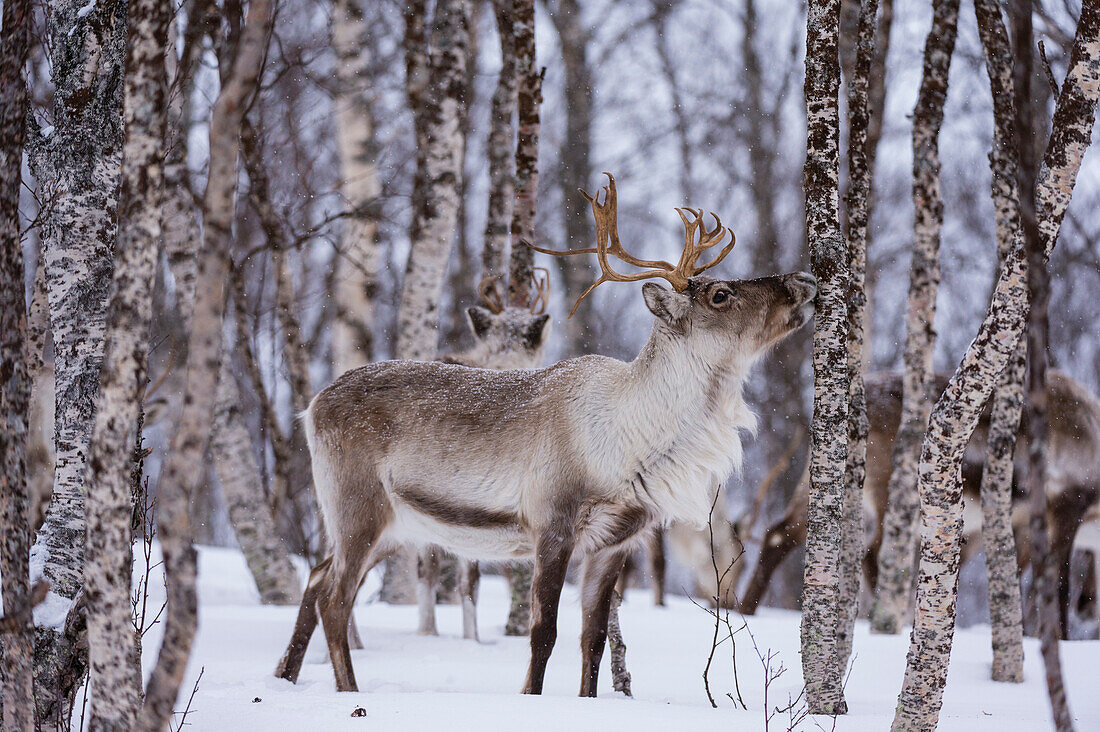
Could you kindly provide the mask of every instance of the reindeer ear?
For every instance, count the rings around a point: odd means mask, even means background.
[[[480,339],[487,332],[491,325],[492,321],[492,314],[488,309],[478,306],[468,307],[466,311],[471,328],[475,336]]]
[[[675,330],[681,331],[690,306],[690,300],[688,296],[674,291],[652,282],[648,282],[643,285],[642,292],[648,309],[658,318]]]
[[[545,344],[551,329],[550,314],[541,314],[532,320],[526,327],[523,336],[524,341],[528,349],[532,351],[536,350]]]

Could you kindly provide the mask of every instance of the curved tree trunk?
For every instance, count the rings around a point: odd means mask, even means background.
[[[0,573],[4,611],[8,617],[22,616],[16,627],[2,638],[0,654],[0,726],[11,732],[29,732],[34,728],[33,665],[33,627],[30,604],[29,561],[31,517],[26,465],[26,453],[31,385],[35,371],[30,369],[24,343],[28,334],[24,286],[24,266],[18,209],[28,93],[22,72],[27,59],[33,10],[29,0],[6,0],[0,27],[0,99],[5,100],[0,115],[0,306],[0,526],[4,527],[0,544]]]
[[[1023,681],[1022,610],[1016,547],[1011,521],[1013,460],[1023,401],[1023,380],[1025,372],[1026,342],[1021,340],[993,393],[986,462],[981,483],[982,530],[987,569],[993,658],[992,680],[1019,683]],[[990,159],[998,254],[1002,266],[1020,232],[1019,189],[1017,184],[1018,156],[1014,131],[1015,105],[1013,97],[1012,52],[1000,8],[994,0],[975,0],[975,9],[994,105],[994,136]]]
[[[1085,151],[1090,143],[1100,87],[1100,2],[1090,0],[1084,4],[1063,89],[1056,107],[1051,134],[1038,178],[1036,196],[1040,251],[1032,248],[1030,265],[1023,237],[1017,237],[1002,268],[988,314],[932,414],[921,457],[918,485],[921,501],[921,554],[916,613],[906,672],[893,725],[895,732],[936,729],[953,637],[956,604],[962,515],[960,470],[963,454],[986,401],[1015,351],[1026,322],[1027,291],[1055,245]],[[1057,729],[1071,729],[1056,651],[1057,644],[1044,643],[1055,651],[1044,655]],[[1043,503],[1040,513],[1045,514],[1045,493],[1040,489],[1034,504]],[[1032,533],[1045,537],[1045,527],[1032,528]]]
[[[810,489],[801,636],[803,674],[806,682],[806,700],[810,713],[838,714],[846,711],[842,687],[843,669],[838,658],[837,635],[839,613],[837,579],[841,559],[845,495],[844,475],[847,440],[848,389],[846,339],[849,288],[848,256],[839,221],[839,100],[840,72],[838,58],[840,0],[811,0],[807,17],[805,102],[807,123],[807,149],[804,184],[812,269],[818,281],[814,337],[814,418],[811,426]]]
[[[256,0],[249,7],[234,61],[215,104],[210,125],[210,169],[204,201],[204,246],[199,258],[196,298],[188,352],[189,359],[183,409],[160,480],[158,503],[158,525],[168,585],[168,605],[165,617],[165,633],[156,664],[149,679],[139,728],[148,732],[161,732],[170,718],[186,666],[197,622],[196,558],[191,539],[187,500],[203,474],[194,467],[202,463],[209,440],[221,357],[226,285],[235,204],[240,130],[247,104],[259,85],[274,10],[272,0]]]
[[[1030,517],[1031,553],[1041,648],[1054,726],[1060,732],[1073,730],[1060,664],[1058,641],[1061,636],[1058,591],[1058,564],[1050,554],[1045,483],[1045,460],[1047,445],[1046,382],[1049,281],[1047,263],[1055,245],[1084,154],[1091,142],[1100,88],[1100,1],[1085,0],[1078,23],[1067,72],[1057,99],[1050,137],[1037,180],[1035,198],[1037,236],[1026,236],[1029,268],[1029,292],[1032,304],[1028,326],[1028,351],[1030,362],[1028,381],[1028,400],[1030,407],[1028,423],[1029,453],[1025,482],[1030,498]]]
[[[912,571],[915,546],[914,522],[918,501],[916,490],[917,464],[932,402],[931,386],[936,298],[940,279],[939,248],[943,218],[938,141],[947,91],[949,69],[957,33],[959,0],[934,0],[932,24],[925,45],[922,81],[913,118],[913,197],[915,212],[913,252],[910,275],[901,422],[892,452],[892,472],[888,488],[888,501],[883,526],[883,540],[878,562],[878,582],[871,617],[872,632],[897,634],[904,622],[912,587]]]
[[[124,110],[125,130],[113,294],[108,317],[106,345],[92,436],[87,485],[87,553],[85,565],[89,659],[89,685],[95,690],[89,708],[91,730],[131,730],[140,703],[141,683],[140,654],[131,614],[132,539],[131,518],[133,511],[129,470],[132,460],[130,435],[139,422],[145,388],[153,289],[161,246],[160,209],[162,198],[167,86],[164,58],[172,12],[167,0],[138,0],[130,6],[128,55],[126,65]]]

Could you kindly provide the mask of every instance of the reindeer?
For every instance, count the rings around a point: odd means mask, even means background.
[[[545,313],[549,294],[549,271],[542,267],[534,269],[532,284],[535,296],[528,307],[508,307],[497,286],[502,276],[483,278],[477,289],[482,304],[469,307],[466,312],[475,344],[464,352],[441,358],[441,362],[479,368],[498,370],[535,368],[542,362],[544,349],[550,330],[550,315]],[[440,573],[440,554],[429,546],[419,552],[417,593],[419,616],[419,633],[423,635],[437,635],[435,605]],[[477,560],[461,559],[459,563],[458,591],[463,613],[463,638],[478,640],[476,605],[480,574]]]
[[[1063,638],[1066,629],[1069,594],[1069,563],[1075,537],[1088,512],[1095,509],[1100,489],[1100,403],[1083,386],[1061,372],[1051,370],[1048,376],[1049,451],[1047,457],[1047,477],[1048,525],[1051,536],[1051,550],[1059,568],[1059,587]],[[877,577],[877,558],[882,539],[882,520],[886,507],[892,447],[900,419],[901,401],[901,377],[896,374],[877,374],[867,377],[867,407],[871,431],[868,440],[865,509],[875,528],[869,539],[863,570],[869,587],[874,587]],[[762,598],[774,571],[794,548],[804,544],[809,481],[805,473],[782,518],[765,532],[757,565],[741,600],[741,611],[752,615]],[[963,564],[978,549],[980,536],[979,490],[989,429],[987,412],[982,418],[967,449],[962,470],[964,496],[967,500],[964,522]],[[1012,511],[1020,570],[1030,563],[1030,543],[1027,538],[1027,505],[1022,501]],[[1015,458],[1017,468],[1027,456],[1026,425],[1021,424]],[[936,393],[942,393],[949,377],[939,373],[934,384]],[[1014,498],[1024,498],[1014,490]]]
[[[571,555],[584,555],[581,696],[595,696],[612,592],[625,558],[652,526],[676,520],[705,525],[716,490],[742,462],[741,432],[754,428],[755,417],[743,399],[743,384],[753,363],[770,347],[809,321],[818,285],[812,275],[802,272],[751,280],[720,280],[701,276],[731,251],[734,237],[709,264],[696,265],[701,255],[724,240],[727,230],[718,218],[708,230],[702,210],[677,209],[685,227],[685,247],[678,263],[637,259],[622,249],[617,230],[615,180],[609,173],[603,201],[587,194],[595,221],[600,278],[579,297],[573,309],[599,284],[664,278],[672,290],[648,281],[642,287],[644,301],[655,319],[649,340],[631,363],[592,354],[529,371],[493,371],[435,362],[381,362],[350,371],[319,393],[303,416],[319,502],[330,537],[330,554],[311,571],[291,640],[275,675],[295,681],[318,616],[323,626],[338,690],[357,690],[347,639],[347,624],[352,601],[365,573],[399,544],[438,545],[465,559],[534,559],[531,655],[523,693],[541,694],[546,666],[555,642],[558,603]],[[646,270],[623,275],[612,268],[609,256]],[[565,256],[594,250],[538,250]]]

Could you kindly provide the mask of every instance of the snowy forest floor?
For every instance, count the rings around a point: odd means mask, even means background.
[[[440,638],[416,635],[416,607],[374,603],[357,606],[356,617],[366,650],[351,652],[360,693],[336,693],[320,627],[314,635],[297,686],[271,675],[290,635],[297,608],[262,606],[241,554],[231,550],[200,548],[200,625],[178,708],[182,710],[201,670],[202,675],[186,718],[186,730],[525,730],[765,730],[763,668],[746,630],[735,635],[739,686],[748,710],[736,709],[725,693],[734,691],[729,643],[720,646],[712,668],[711,687],[720,709],[711,709],[701,679],[713,632],[713,618],[685,598],[671,597],[666,608],[653,607],[648,591],[630,591],[620,613],[635,699],[612,692],[609,655],[605,653],[597,699],[578,699],[580,609],[577,588],[567,585],[562,596],[557,646],[550,660],[543,697],[520,696],[528,658],[527,640],[502,635],[508,606],[507,586],[499,576],[483,576],[479,608],[480,644],[461,639],[461,609],[451,605],[439,607]],[[1051,729],[1051,725],[1037,641],[1027,639],[1024,685],[997,684],[989,680],[991,656],[988,625],[957,632],[939,729],[1007,732]],[[846,693],[850,714],[839,718],[812,717],[803,721],[798,730],[888,730],[904,672],[908,636],[871,636],[862,620],[857,626],[854,658]],[[787,669],[768,689],[768,707],[785,706],[802,689],[798,613],[767,609],[747,620],[761,654],[773,653],[773,669],[780,663]],[[1063,642],[1062,655],[1071,707],[1079,730],[1100,730],[1100,641]],[[163,625],[157,624],[145,637],[144,669],[152,668]],[[154,613],[163,599],[163,583],[154,581],[149,605]],[[777,714],[768,729],[787,730],[788,715]],[[371,576],[359,602],[372,595]],[[741,625],[740,615],[733,614],[734,629]],[[351,716],[361,706],[366,717]]]

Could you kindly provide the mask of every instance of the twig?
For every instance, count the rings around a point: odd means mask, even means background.
[[[1038,49],[1041,62],[1049,84],[1052,90],[1054,98],[1057,99],[1060,95],[1060,89],[1047,56],[1044,43],[1041,39],[1038,43]]]
[[[175,732],[179,732],[186,724],[186,719],[191,710],[191,706],[194,698],[197,693],[203,675],[205,670],[205,666],[201,667],[185,708],[182,713],[175,713],[173,715],[178,714],[182,715],[178,724],[175,729]]]

